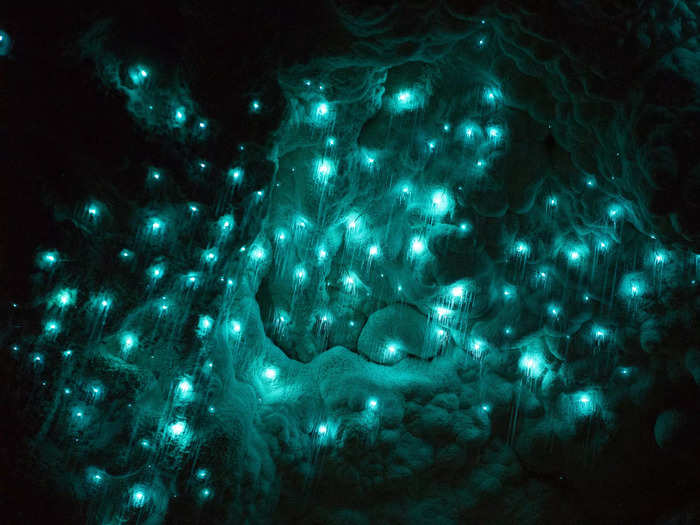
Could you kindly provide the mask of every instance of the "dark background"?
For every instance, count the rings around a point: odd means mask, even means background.
[[[72,225],[55,221],[54,209],[84,200],[101,186],[112,186],[127,196],[142,190],[144,166],[156,160],[175,161],[180,153],[166,140],[146,135],[127,114],[124,96],[100,82],[91,60],[81,58],[77,40],[95,22],[109,17],[113,22],[111,49],[127,59],[146,60],[164,71],[177,72],[205,114],[221,123],[218,135],[206,146],[211,152],[232,151],[241,141],[264,144],[282,114],[282,101],[275,81],[278,68],[307,60],[314,55],[341,50],[348,37],[325,2],[286,2],[256,1],[224,5],[189,2],[110,2],[106,8],[79,1],[38,10],[16,3],[0,14],[0,27],[14,40],[10,55],[0,59],[0,295],[8,333],[32,332],[38,321],[31,310],[33,261],[37,248],[58,246]],[[700,470],[697,456],[665,453],[655,445],[651,431],[657,409],[667,403],[686,403],[684,396],[698,396],[693,384],[668,389],[662,384],[652,396],[658,403],[636,427],[621,429],[620,443],[635,442],[628,452],[617,448],[609,459],[607,470],[591,477],[600,481],[579,505],[601,507],[586,514],[600,516],[639,504],[649,521],[682,507],[696,488],[700,491]],[[64,492],[57,492],[27,446],[40,424],[31,405],[35,385],[26,379],[7,349],[9,339],[0,337],[0,398],[3,404],[0,421],[0,523],[82,523],[85,512]],[[246,115],[252,97],[265,99],[265,110],[254,125]],[[548,2],[540,6],[543,26],[561,19]],[[614,88],[633,81],[618,71]],[[692,142],[683,151],[687,163],[693,165]],[[661,198],[662,207],[672,208],[674,200]],[[596,48],[586,29],[587,46]],[[574,497],[563,490],[562,500]],[[667,195],[677,195],[677,184]],[[611,61],[609,54],[598,53]]]

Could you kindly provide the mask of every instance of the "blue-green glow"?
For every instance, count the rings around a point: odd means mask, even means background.
[[[545,364],[540,354],[532,353],[524,353],[519,361],[519,368],[529,377],[537,378],[542,374],[545,368]]]
[[[156,281],[160,279],[164,276],[165,272],[165,266],[162,264],[155,264],[147,269],[147,274],[151,279],[152,281]]]
[[[72,306],[75,302],[75,299],[77,295],[77,290],[73,289],[65,288],[56,293],[53,299],[53,303],[60,308],[64,308]]]
[[[208,264],[214,264],[218,259],[218,251],[214,248],[210,249],[204,250],[201,257],[203,261],[204,262]]]
[[[186,122],[187,118],[187,112],[184,106],[178,106],[173,110],[172,119],[173,125],[176,127],[180,127]]]
[[[201,315],[199,318],[197,328],[197,332],[200,337],[205,336],[211,329],[213,325],[213,320],[210,316],[206,315]]]
[[[119,254],[120,259],[123,260],[131,260],[133,257],[133,252],[127,249],[122,249]]]
[[[130,332],[126,332],[122,334],[120,341],[121,350],[124,354],[128,354],[131,350],[137,348],[138,344],[138,336],[134,333]]]
[[[148,492],[145,486],[141,484],[137,484],[132,487],[129,492],[129,501],[132,506],[138,508],[143,507],[147,503],[148,499]]]
[[[146,82],[150,75],[149,70],[145,67],[141,65],[136,65],[129,68],[129,77],[134,85],[137,86],[141,85]]]

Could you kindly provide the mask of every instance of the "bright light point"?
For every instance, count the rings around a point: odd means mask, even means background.
[[[608,209],[608,215],[610,219],[614,221],[621,217],[623,213],[623,211],[621,206],[616,204],[612,204]]]
[[[414,237],[411,242],[411,249],[412,253],[418,255],[424,252],[425,248],[425,245],[424,240],[419,237]]]
[[[487,128],[487,134],[490,139],[495,140],[499,139],[501,135],[501,133],[500,129],[494,126]]]
[[[443,131],[445,132],[449,132],[450,130],[450,124],[446,123],[443,126]]]
[[[332,162],[328,160],[320,159],[316,161],[316,165],[315,172],[316,172],[315,179],[319,182],[324,183],[328,181],[329,177],[333,175],[334,171],[334,166]]]
[[[394,344],[389,344],[386,349],[388,353],[393,355],[394,354],[397,352],[397,346]]]
[[[429,150],[433,151],[436,147],[436,142],[433,140],[428,142],[428,146]]]
[[[336,142],[335,138],[331,137],[329,137],[326,142],[328,146],[334,146]]]
[[[206,479],[209,475],[209,473],[207,469],[205,469],[201,468],[203,469],[198,469],[196,473],[196,477],[201,480]]]
[[[167,428],[171,436],[177,437],[181,436],[185,432],[187,427],[185,422],[180,421],[172,424]]]
[[[205,250],[202,255],[202,259],[206,262],[209,263],[213,263],[217,261],[217,254],[216,250],[212,249],[208,250]]]
[[[376,409],[378,406],[378,400],[374,398],[370,398],[367,402],[367,404],[368,408],[372,409]]]
[[[184,397],[192,393],[193,389],[193,387],[190,381],[186,379],[184,379],[180,381],[180,382],[177,386],[178,394],[183,397]]]
[[[490,410],[490,406],[487,404],[483,404],[482,403],[481,408],[483,411],[488,413]]]
[[[550,305],[549,307],[548,305],[548,313],[552,316],[557,318],[560,314],[560,309],[558,306],[554,305]]]
[[[536,354],[524,354],[521,358],[519,362],[519,367],[527,376],[536,378],[540,376],[544,370],[544,363],[540,355]]]
[[[328,105],[325,103],[321,103],[316,106],[316,112],[315,112],[317,117],[323,117],[327,115],[329,111]]]
[[[464,287],[460,285],[458,285],[451,288],[450,292],[452,296],[453,297],[457,298],[461,298],[464,294]]]
[[[180,125],[184,123],[186,120],[186,111],[184,107],[179,107],[175,109],[173,116],[174,116],[174,120],[176,125]]]
[[[231,179],[235,182],[236,182],[240,181],[243,175],[243,169],[238,167],[233,168],[229,169],[228,174]]]
[[[318,428],[318,432],[320,435],[324,435],[327,433],[328,429],[326,425],[325,424],[321,424]]]
[[[516,254],[524,256],[528,254],[530,250],[528,245],[524,242],[520,241],[515,244],[514,250]]]
[[[318,250],[318,256],[319,260],[324,260],[327,256],[328,254],[326,250],[322,248]]]
[[[259,111],[261,107],[261,103],[257,100],[253,100],[251,103],[251,108],[253,112],[257,112]]]
[[[437,215],[443,215],[449,211],[452,205],[452,201],[450,196],[448,192],[442,189],[438,189],[433,192],[431,196],[431,202],[432,204],[431,211]]]
[[[575,250],[573,250],[569,252],[569,259],[572,261],[578,261],[580,258],[581,257],[579,252]]]
[[[295,269],[294,274],[298,282],[304,281],[306,278],[307,274],[306,270],[302,267],[297,267],[299,268]]]
[[[131,333],[125,333],[121,339],[121,348],[123,352],[127,352],[134,348],[137,344],[138,339],[136,335]]]
[[[44,325],[44,331],[49,334],[55,334],[59,332],[60,332],[60,330],[61,326],[59,322],[54,320],[48,320]]]
[[[402,91],[397,95],[397,99],[401,102],[403,103],[407,103],[411,98],[411,93],[407,91]]]
[[[213,319],[209,316],[203,315],[199,317],[197,329],[199,335],[202,336],[207,334],[213,325]]]
[[[368,252],[371,257],[374,257],[378,255],[379,251],[378,247],[375,245],[373,245],[369,247]]]
[[[252,258],[257,261],[262,260],[265,256],[265,251],[260,247],[255,247],[250,253],[251,258]]]
[[[135,485],[131,490],[131,494],[130,501],[131,505],[138,508],[143,506],[146,502],[147,498],[145,489],[140,485]]]
[[[276,379],[277,375],[277,373],[276,369],[269,367],[264,370],[263,374],[266,379],[272,380]]]

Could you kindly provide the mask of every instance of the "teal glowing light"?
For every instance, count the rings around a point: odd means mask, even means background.
[[[470,223],[464,221],[459,224],[459,228],[462,233],[466,233],[470,232],[472,228]]]
[[[178,382],[176,389],[176,394],[179,400],[183,401],[187,401],[192,399],[194,392],[194,388],[192,384],[189,379],[183,378]]]
[[[636,273],[630,273],[623,276],[620,282],[619,291],[620,296],[628,300],[632,300],[642,297],[647,291],[647,286],[643,274],[635,272]]]
[[[177,421],[168,426],[168,434],[172,437],[177,438],[181,437],[186,434],[187,428],[187,424],[183,421]]]
[[[263,260],[265,257],[265,251],[262,247],[256,246],[250,252],[250,258],[257,262]]]
[[[44,324],[44,333],[50,336],[54,336],[61,331],[61,325],[59,321],[53,319],[49,319]]]
[[[202,130],[206,129],[208,126],[207,122],[203,120],[201,120],[200,122],[199,120],[198,127],[201,131]]]
[[[551,207],[556,207],[558,204],[558,200],[556,196],[550,196],[548,199],[548,205]]]
[[[195,475],[197,479],[202,480],[207,479],[209,476],[209,472],[206,468],[201,468],[196,471]]]
[[[623,217],[623,209],[620,205],[616,204],[612,204],[608,209],[608,216],[612,221],[616,221]]]
[[[326,142],[327,146],[331,147],[335,146],[336,142],[336,139],[333,137],[329,137]]]
[[[591,334],[593,338],[596,343],[601,343],[605,341],[608,337],[608,331],[603,327],[598,325],[594,325],[591,329]]]
[[[489,126],[486,131],[488,139],[492,142],[499,142],[501,139],[503,134],[502,129],[496,126]]]
[[[148,226],[151,233],[155,235],[160,234],[164,229],[164,225],[163,221],[157,218],[152,218],[154,219],[151,219]]]
[[[187,118],[187,112],[184,106],[178,106],[173,112],[173,124],[177,127],[182,126],[186,122]]]
[[[201,488],[200,495],[201,499],[205,500],[211,498],[212,494],[212,492],[210,488],[203,488],[202,490]]]
[[[367,400],[367,407],[371,410],[376,410],[379,406],[379,402],[377,398],[372,397]]]
[[[130,504],[134,507],[139,508],[143,507],[146,503],[148,499],[148,494],[147,490],[144,485],[138,484],[133,486],[130,490],[130,496],[129,500]]]
[[[525,241],[519,241],[515,243],[513,249],[513,253],[518,256],[522,257],[526,257],[530,251],[530,247]]]
[[[138,339],[137,335],[131,332],[125,332],[121,337],[120,343],[122,352],[126,354],[130,352],[130,351],[138,346]]]
[[[156,281],[162,278],[165,273],[165,266],[162,264],[155,264],[147,269],[147,274],[151,279],[152,281]]]
[[[493,105],[500,101],[502,97],[502,93],[498,88],[494,87],[487,87],[483,89],[482,94],[484,102],[489,105]]]
[[[141,65],[134,65],[129,70],[129,76],[131,80],[134,85],[138,86],[144,83],[149,77],[149,72],[147,68]]]
[[[54,304],[60,308],[64,308],[69,307],[75,303],[75,298],[77,294],[77,290],[65,288],[57,292],[53,300]]]
[[[306,280],[307,276],[307,272],[305,268],[301,265],[298,265],[294,270],[294,277],[297,283],[301,284]]]
[[[202,261],[208,264],[214,264],[218,259],[218,252],[216,249],[212,248],[212,249],[205,250],[202,254]]]
[[[11,45],[11,39],[9,35],[4,31],[0,29],[0,56],[5,56],[9,53]]]
[[[231,329],[233,333],[233,334],[237,336],[241,334],[242,330],[242,326],[240,322],[234,319],[231,323]]]
[[[261,104],[259,100],[255,99],[257,100],[253,100],[250,105],[250,108],[253,113],[257,113],[259,112],[261,108]]]
[[[421,237],[416,236],[412,239],[410,243],[410,251],[412,255],[419,255],[424,252],[426,248],[425,244],[425,240]]]
[[[230,179],[233,183],[240,183],[242,179],[244,171],[241,167],[233,167],[228,170],[228,175]]]
[[[451,196],[447,190],[441,189],[436,189],[431,196],[431,214],[438,216],[443,216],[451,210],[454,204]]]
[[[161,179],[161,172],[154,168],[149,168],[148,173],[148,177],[150,180],[157,181]]]
[[[315,163],[315,175],[314,177],[316,181],[324,185],[335,172],[335,167],[333,162],[329,160],[325,159],[318,159]]]
[[[200,315],[197,326],[197,334],[201,337],[205,336],[211,329],[213,325],[213,320],[210,316],[206,315]]]
[[[422,106],[424,102],[424,98],[423,94],[416,90],[404,89],[395,93],[391,99],[390,108],[394,113],[401,113],[401,112],[414,110]]]
[[[41,255],[41,259],[40,259],[43,264],[48,267],[53,266],[58,260],[58,253],[56,252],[46,252]]]
[[[92,202],[87,204],[85,208],[87,215],[90,220],[96,220],[100,217],[101,206],[98,202]]]
[[[547,311],[549,315],[555,319],[559,317],[561,313],[561,309],[559,305],[555,304],[552,303],[547,306]]]
[[[133,257],[133,252],[127,249],[124,249],[120,251],[119,255],[120,259],[125,261],[127,260],[131,260]]]
[[[573,401],[575,410],[577,415],[586,417],[594,414],[598,407],[599,401],[597,394],[592,391],[581,391],[573,395]]]
[[[317,104],[315,110],[315,115],[317,119],[324,118],[328,116],[329,114],[329,106],[326,102],[322,102],[322,103]]]
[[[232,215],[227,214],[219,218],[218,223],[219,230],[223,233],[227,233],[230,232],[234,225],[234,219]]]
[[[464,286],[460,285],[454,285],[450,290],[450,294],[453,298],[458,299],[463,297],[465,293],[465,289]]]
[[[278,374],[278,373],[276,369],[272,367],[267,367],[263,372],[263,376],[267,379],[271,381],[276,379]]]
[[[529,377],[536,378],[541,375],[545,368],[544,361],[539,354],[531,353],[527,353],[522,355],[519,361],[519,368]]]
[[[376,245],[371,245],[368,249],[368,255],[372,258],[377,257],[379,254],[379,247]]]

